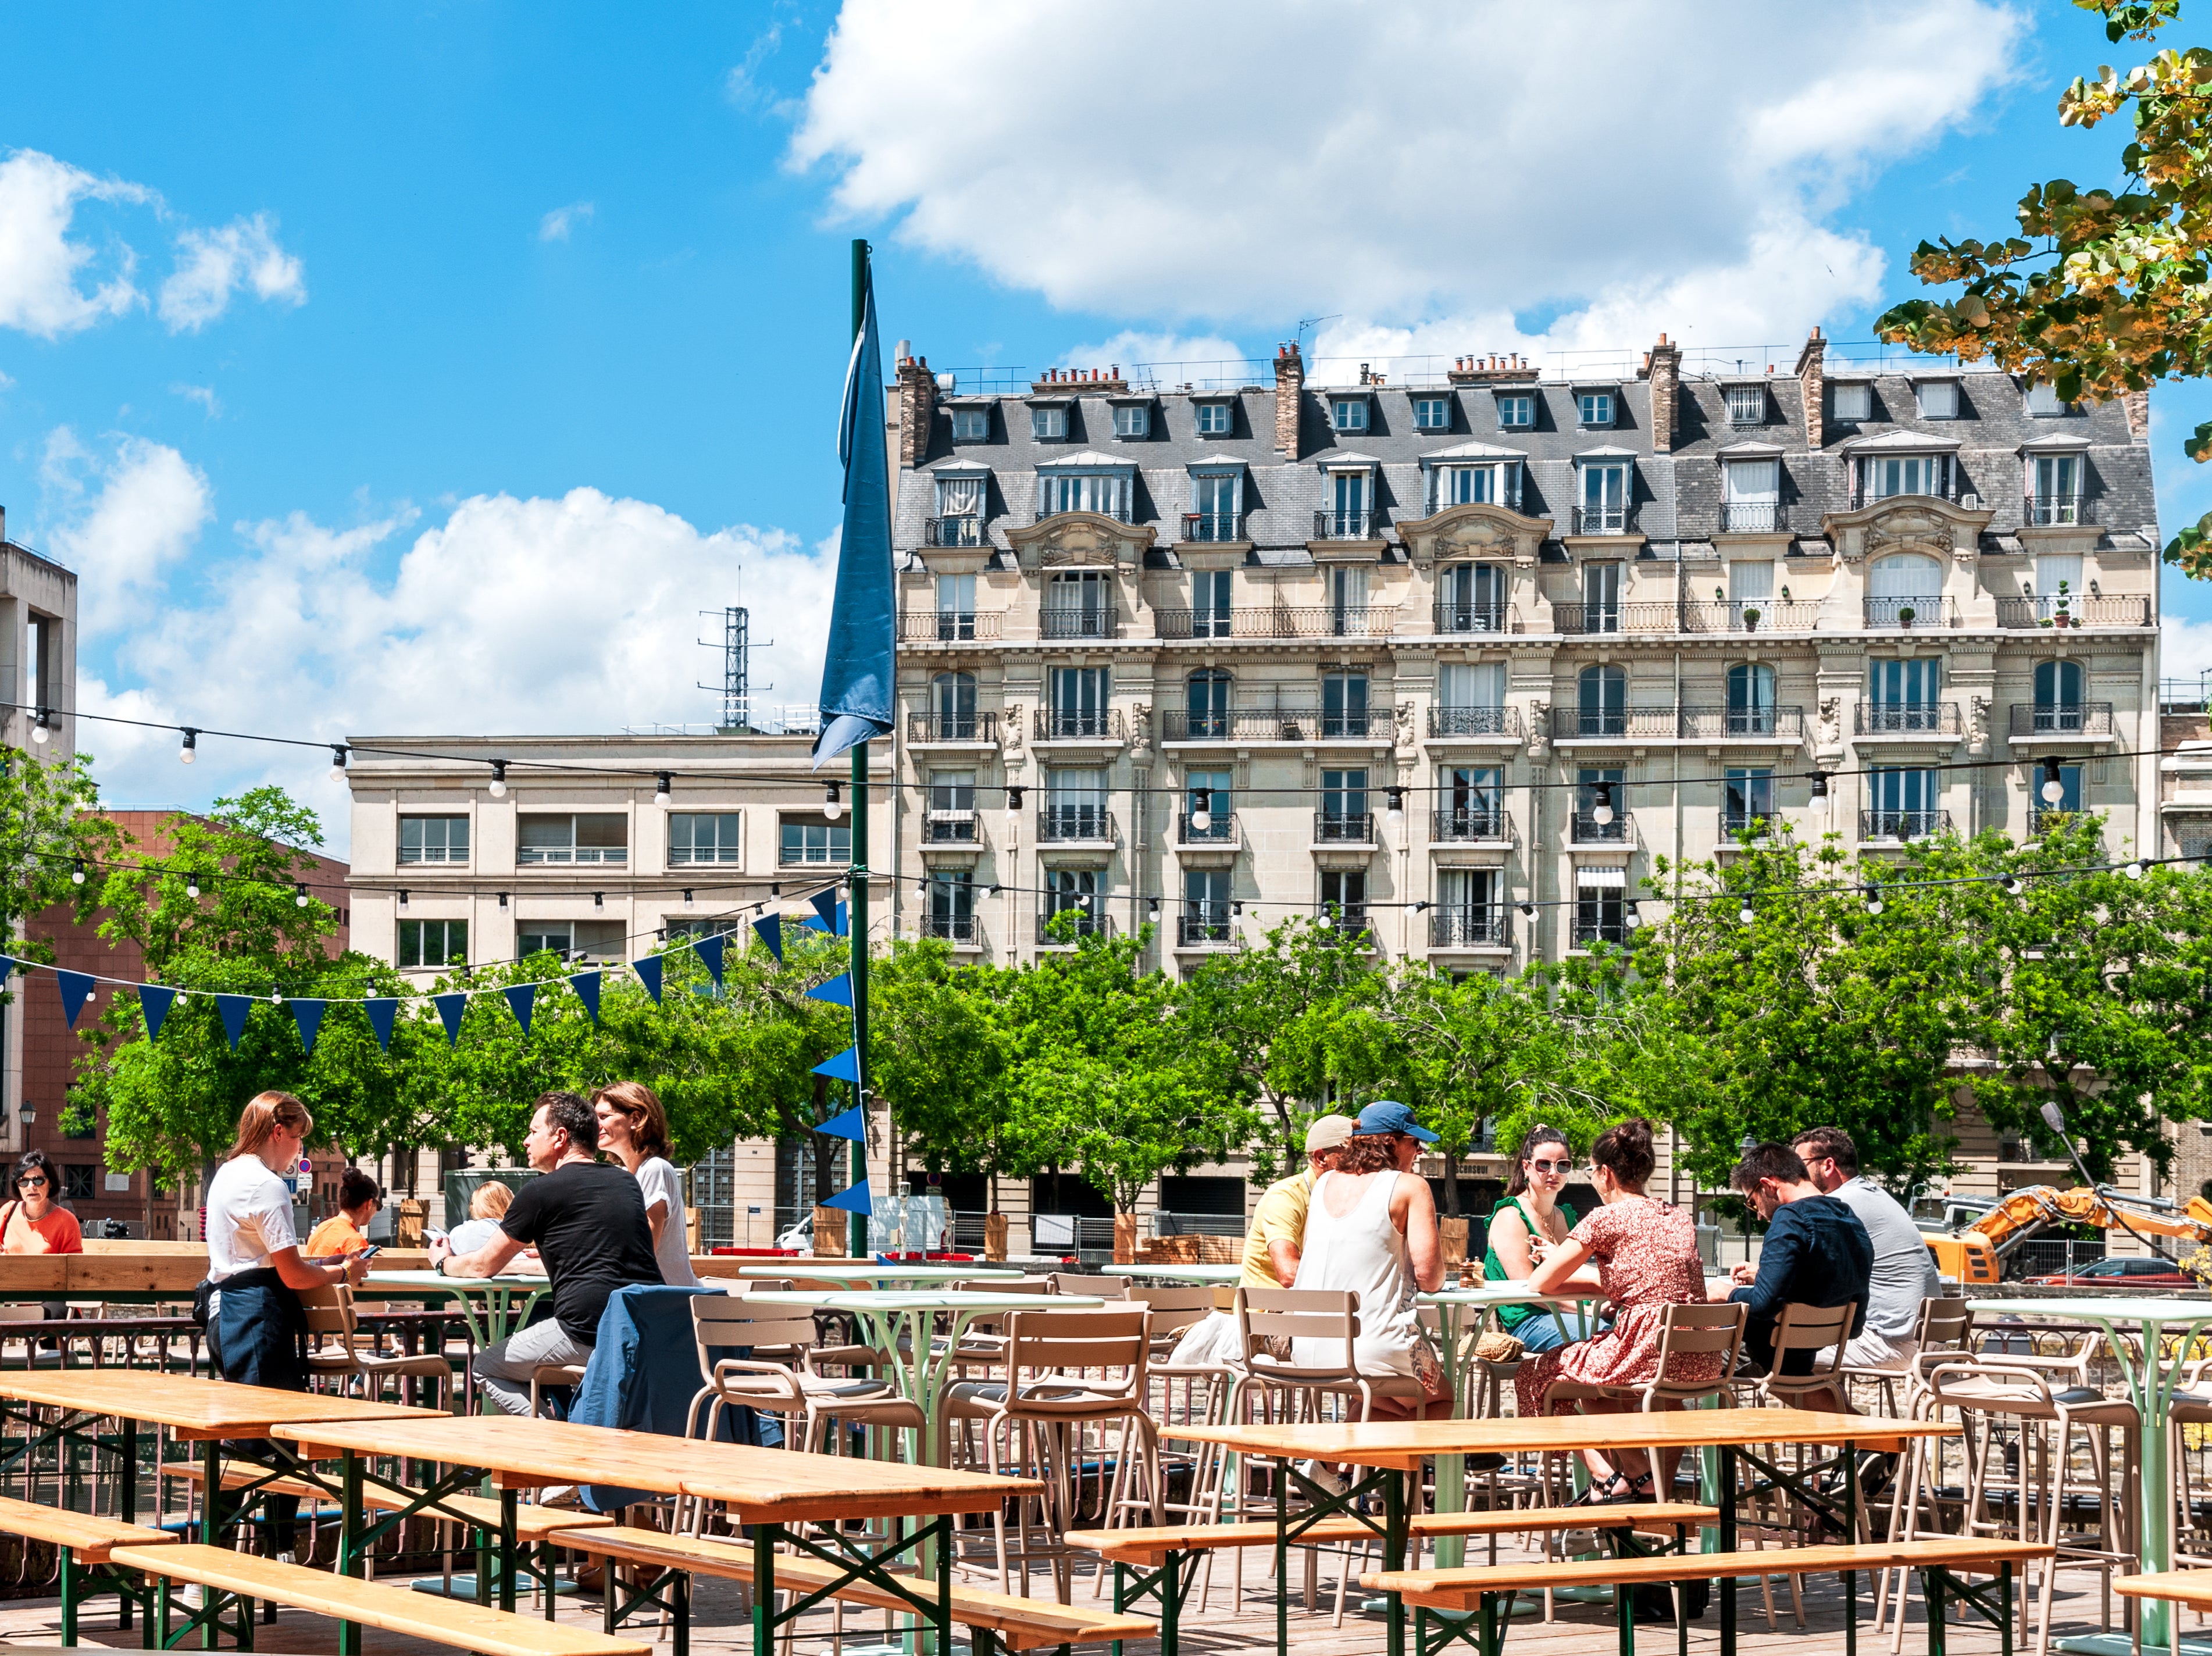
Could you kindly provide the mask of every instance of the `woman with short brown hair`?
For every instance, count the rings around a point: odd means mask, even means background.
[[[612,1154],[638,1180],[647,1211],[656,1261],[668,1286],[703,1287],[690,1264],[681,1176],[668,1159],[670,1143],[665,1111],[653,1089],[638,1082],[620,1081],[599,1089],[591,1100],[600,1126],[600,1149]]]

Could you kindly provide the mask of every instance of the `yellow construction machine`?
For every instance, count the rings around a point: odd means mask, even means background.
[[[2212,1242],[2212,1202],[2199,1195],[2183,1207],[2162,1199],[2126,1196],[2108,1186],[2058,1189],[2048,1185],[2018,1189],[1957,1229],[1928,1233],[1925,1239],[1942,1275],[1968,1285],[2001,1281],[2005,1259],[2039,1231],[2064,1225],[2085,1224],[2200,1243]]]

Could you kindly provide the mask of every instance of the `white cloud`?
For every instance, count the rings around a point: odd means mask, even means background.
[[[550,211],[541,220],[538,234],[540,241],[568,241],[576,225],[590,222],[595,217],[595,204],[589,201],[578,201]]]
[[[1073,346],[1052,367],[1075,369],[1122,367],[1125,371],[1138,363],[1164,368],[1168,365],[1182,364],[1188,371],[1176,377],[1182,379],[1206,375],[1208,366],[1242,361],[1251,354],[1238,343],[1216,335],[1186,336],[1175,333],[1123,330],[1101,343]]]
[[[105,257],[68,234],[80,202],[143,203],[150,197],[144,189],[116,179],[101,179],[40,152],[19,149],[0,161],[0,325],[51,339],[129,311],[143,299],[131,280],[135,260],[128,246],[112,244]],[[96,284],[88,290],[78,286],[82,276],[91,276]],[[104,265],[105,279],[87,267]]]
[[[1435,7],[1346,12],[1323,0],[1288,0],[1266,15],[1141,0],[1085,12],[957,0],[921,9],[888,0],[846,0],[791,146],[793,164],[834,168],[833,201],[852,217],[896,220],[897,237],[1073,309],[1265,326],[1270,344],[1306,315],[1346,313],[1323,349],[1363,349],[1369,328],[1399,330],[1433,350],[1642,345],[1662,326],[1715,344],[1796,338],[1830,306],[1865,305],[1879,290],[1882,258],[1863,234],[1822,222],[1865,178],[1967,121],[2012,72],[2025,21],[1993,0],[1851,0],[1814,9],[1737,5],[1655,8],[1631,0],[1568,8]],[[1111,119],[1070,100],[1072,88],[1110,89]],[[1224,94],[1221,66],[1233,64],[1240,95]]]
[[[2169,679],[2197,679],[2212,672],[2212,621],[2198,621],[2169,614],[2161,618],[2160,676]]]
[[[220,417],[221,403],[212,387],[191,385],[187,383],[176,383],[170,387],[172,393],[202,406],[210,419]]]
[[[189,229],[177,236],[178,265],[161,288],[159,313],[172,332],[197,331],[224,313],[234,292],[249,284],[257,296],[265,301],[281,300],[297,306],[307,302],[302,262],[277,245],[272,216],[261,212],[213,231]]]
[[[64,426],[50,434],[42,458],[41,478],[46,490],[46,544],[57,557],[78,573],[82,623],[88,634],[101,634],[143,618],[170,571],[191,551],[211,514],[212,499],[207,479],[173,448],[129,435],[114,438],[104,456],[88,448]]]

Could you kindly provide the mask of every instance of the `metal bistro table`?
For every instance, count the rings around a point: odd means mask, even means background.
[[[488,1277],[453,1277],[436,1271],[370,1271],[361,1294],[374,1289],[389,1296],[424,1299],[441,1295],[451,1298],[467,1327],[475,1348],[479,1350],[514,1331],[524,1324],[540,1296],[550,1290],[550,1277],[540,1274],[510,1274]]]
[[[741,1266],[736,1275],[744,1279],[803,1280],[844,1283],[854,1287],[945,1284],[995,1275],[1008,1277],[1019,1276],[1018,1268],[1002,1265],[951,1265],[927,1263],[907,1264],[833,1259],[799,1259]]]
[[[2212,1319],[2212,1302],[2127,1296],[1971,1301],[1967,1308],[1978,1319],[2042,1318],[2091,1323],[2102,1331],[2141,1419],[2141,1465],[2136,1484],[2138,1554],[2142,1573],[2159,1574],[2172,1570],[2173,1477],[2169,1459],[2171,1404],[2191,1344]],[[2155,1598],[2144,1598],[2139,1611],[2142,1647],[2181,1647],[2172,1604]],[[2136,1642],[2126,1635],[2093,1634],[2057,1641],[2056,1648],[2075,1656],[2130,1656]],[[2212,1646],[2196,1645],[2191,1649],[2212,1653]],[[2170,1353],[2161,1348],[2169,1338],[2175,1344]]]

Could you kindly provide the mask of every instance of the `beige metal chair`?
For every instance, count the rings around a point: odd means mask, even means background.
[[[1131,1280],[1126,1277],[1065,1272],[1054,1272],[1048,1275],[1049,1293],[1055,1295],[1080,1295],[1122,1301],[1131,1296]]]
[[[707,1410],[703,1435],[711,1441],[719,1435],[723,1410],[742,1405],[779,1418],[787,1448],[821,1453],[834,1421],[890,1430],[923,1431],[926,1423],[919,1405],[899,1396],[890,1380],[869,1378],[832,1379],[816,1373],[812,1362],[815,1331],[811,1313],[803,1308],[761,1305],[744,1296],[702,1295],[690,1301],[702,1386],[690,1403],[686,1435],[701,1436],[701,1410]],[[732,1348],[748,1349],[747,1358],[715,1356]]]

